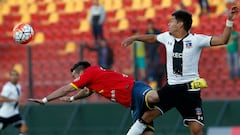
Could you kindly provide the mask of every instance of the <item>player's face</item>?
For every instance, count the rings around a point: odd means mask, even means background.
[[[75,79],[79,77],[81,75],[81,71],[80,73],[78,73],[74,70],[72,73],[72,77]]]
[[[178,23],[181,23],[177,21],[175,17],[176,16],[172,16],[169,23],[168,24],[169,31],[172,35],[173,34],[177,31],[178,31],[179,27],[180,24]]]
[[[10,74],[10,81],[15,84],[17,84],[18,80],[19,80],[19,76],[18,72],[15,71],[11,71]]]

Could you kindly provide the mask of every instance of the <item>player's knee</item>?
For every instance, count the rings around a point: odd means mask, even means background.
[[[202,127],[197,128],[191,129],[191,131],[192,135],[202,135],[202,129],[203,131]]]
[[[151,90],[147,96],[147,101],[150,103],[155,103],[159,102],[159,98],[158,94],[156,90]]]
[[[203,126],[199,124],[192,123],[190,124],[189,125],[191,133],[191,135],[202,135],[203,133]]]

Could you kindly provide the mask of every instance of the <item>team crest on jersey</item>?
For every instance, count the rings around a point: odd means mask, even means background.
[[[198,115],[202,115],[202,109],[200,108],[195,108],[196,114],[196,115],[200,116]]]
[[[192,43],[191,40],[187,40],[186,42],[185,40],[185,44],[186,48],[191,48],[192,47]]]

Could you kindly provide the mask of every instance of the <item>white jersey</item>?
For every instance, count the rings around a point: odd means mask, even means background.
[[[7,82],[3,87],[1,94],[1,96],[8,97],[6,98],[13,99],[18,99],[21,95],[21,88],[20,84],[15,85],[10,82]],[[5,102],[2,105],[1,109],[0,107],[0,117],[8,118],[9,117],[13,116],[17,114],[19,114],[19,106],[17,102]]]
[[[181,84],[189,82],[195,79],[199,78],[198,68],[198,64],[200,56],[201,51],[203,47],[207,47],[210,46],[210,42],[212,37],[200,34],[189,34],[185,37],[182,39],[177,39],[172,36],[169,32],[165,32],[158,35],[157,36],[157,40],[163,44],[165,45],[167,58],[167,72],[168,84],[172,85],[177,84]],[[181,49],[177,48],[179,46],[180,43],[182,47]]]

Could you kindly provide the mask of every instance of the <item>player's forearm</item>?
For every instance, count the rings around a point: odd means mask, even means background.
[[[18,101],[16,99],[12,99],[2,96],[0,96],[0,100],[1,104],[3,102],[13,102]]]
[[[82,99],[87,97],[91,95],[93,93],[89,90],[82,89],[84,90],[80,90],[77,94],[73,96],[74,100]]]
[[[143,35],[139,35],[133,36],[131,37],[135,40],[133,41],[140,41],[148,43],[153,43],[157,42],[156,35],[152,34],[147,34]]]
[[[212,38],[211,45],[215,46],[219,45],[223,45],[227,44],[230,38],[231,33],[232,29],[232,27],[226,26],[225,27],[223,33],[219,36],[215,36]]]
[[[75,90],[71,85],[67,85],[65,86],[64,86],[56,90],[46,97],[46,98],[48,102],[59,98],[65,96],[69,93]]]

